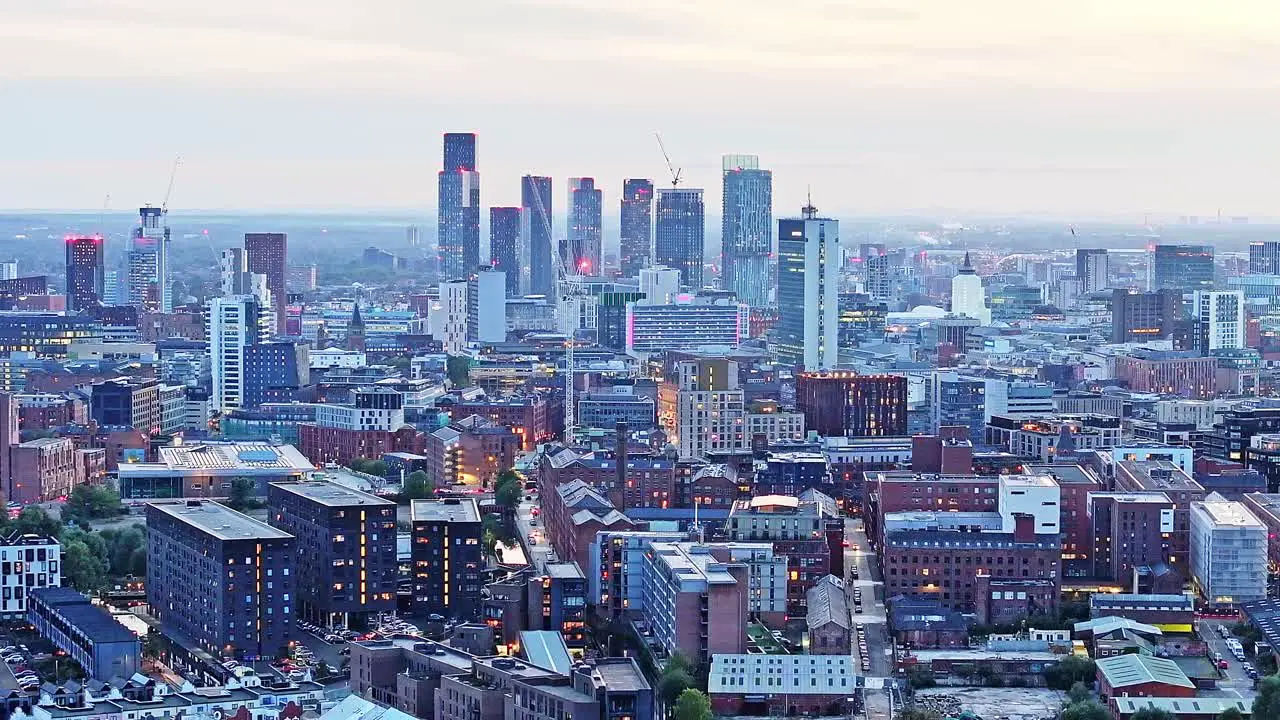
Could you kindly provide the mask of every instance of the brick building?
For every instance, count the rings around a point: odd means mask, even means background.
[[[709,663],[715,654],[726,653],[740,654],[746,652],[746,627],[751,589],[747,563],[734,561],[727,550],[692,551],[678,544],[653,543],[645,554],[644,583],[646,618],[655,639],[669,655],[679,651],[696,666]]]
[[[1162,492],[1174,503],[1173,528],[1170,536],[1171,562],[1175,567],[1188,568],[1190,543],[1190,513],[1191,503],[1204,500],[1206,493],[1203,487],[1175,463],[1167,460],[1118,461],[1115,468],[1115,490],[1126,492]]]
[[[499,473],[514,466],[521,441],[512,429],[477,416],[470,416],[423,435],[423,454],[429,479],[438,487],[455,484],[462,484],[492,488]]]
[[[1103,490],[1102,481],[1093,472],[1075,464],[1049,464],[1045,465],[1028,465],[1025,469],[1028,474],[1050,476],[1060,487],[1060,497],[1063,573],[1066,577],[1091,575],[1093,571],[1092,554],[1094,533],[1090,520],[1089,495]]]
[[[787,591],[788,611],[794,615],[805,611],[807,600],[806,593],[823,577],[834,572],[843,575],[842,562],[843,522],[839,517],[831,515],[834,501],[827,504],[817,500],[804,501],[800,498],[784,496],[763,496],[735,502],[730,512],[726,528],[730,540],[736,542],[771,542],[775,552],[788,558],[788,578]],[[840,521],[838,529],[831,520]]]
[[[548,540],[561,559],[578,563],[579,567],[590,567],[590,548],[598,532],[606,530],[638,530],[643,528],[614,507],[605,497],[583,481],[574,481],[558,486],[548,486],[545,479],[540,479],[539,484],[542,511],[541,516]]]
[[[1099,492],[1090,495],[1090,524],[1093,538],[1092,549],[1093,576],[1124,584],[1131,582],[1134,569],[1143,566],[1169,562],[1172,555],[1172,539],[1174,504],[1164,492]]]
[[[559,436],[563,431],[563,413],[557,411],[561,403],[553,403],[548,394],[540,392],[522,396],[504,398],[482,397],[468,400],[459,399],[451,404],[441,401],[437,405],[451,414],[452,418],[459,419],[477,415],[500,425],[509,427],[521,440],[520,451],[531,451],[537,443],[545,442]]]

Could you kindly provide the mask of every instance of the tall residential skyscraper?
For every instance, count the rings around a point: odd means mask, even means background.
[[[1207,245],[1156,245],[1152,257],[1152,285],[1150,289],[1175,289],[1187,292],[1202,290],[1212,290],[1214,286],[1214,247]]]
[[[589,177],[569,178],[568,187],[568,253],[565,263],[570,263],[580,275],[599,275],[601,271],[602,243],[602,191],[595,186],[594,179]]]
[[[1261,274],[1280,275],[1280,241],[1256,241],[1249,244],[1249,261],[1248,268],[1250,274]]]
[[[772,175],[770,171],[759,169],[759,157],[752,155],[727,155],[722,158],[723,186],[722,240],[722,288],[735,293],[738,300],[752,307],[762,307],[768,304],[769,283],[772,247]]]
[[[1224,349],[1241,349],[1245,347],[1245,331],[1246,319],[1244,305],[1244,295],[1242,291],[1229,291],[1227,292],[1195,292],[1194,297],[1194,314],[1196,337],[1196,348],[1202,355],[1209,355],[1212,351]]]
[[[65,241],[66,306],[68,312],[81,312],[102,304],[104,292],[104,265],[103,240],[101,236],[66,236]]]
[[[1081,284],[1081,292],[1085,294],[1093,293],[1105,290],[1109,283],[1109,258],[1107,249],[1076,249],[1076,278]]]
[[[505,273],[506,295],[512,297],[519,297],[522,293],[522,279],[528,283],[528,267],[521,259],[521,221],[522,209],[518,207],[490,207],[490,250],[492,267]]]
[[[206,322],[209,351],[213,407],[223,412],[242,407],[245,400],[245,347],[267,341],[270,310],[251,294],[209,299]]]
[[[480,234],[480,178],[476,168],[476,135],[472,133],[445,133],[444,138],[444,150],[443,169],[439,172],[438,225],[437,245],[439,274],[442,279],[465,279],[477,270],[479,263]]]
[[[553,241],[551,232],[552,189],[550,177],[525,175],[521,179],[522,225],[522,237],[528,248],[529,293],[550,296],[554,295],[556,272],[553,256]]]
[[[649,264],[653,224],[653,181],[646,179],[624,179],[620,213],[620,269],[622,277],[635,277],[641,269]]]
[[[963,264],[958,273],[952,280],[951,310],[953,314],[977,319],[984,325],[989,325],[991,321],[991,310],[986,306],[985,293],[981,279],[972,266],[969,254],[966,252]]]
[[[139,209],[140,224],[134,228],[127,257],[128,269],[127,291],[129,304],[148,311],[172,312],[172,302],[167,265],[167,253],[170,236],[170,230],[164,219],[164,211],[160,208],[147,206]]]
[[[657,263],[680,271],[682,284],[695,290],[703,288],[703,276],[705,233],[705,209],[702,188],[658,188],[655,230],[655,252]]]
[[[803,367],[804,371],[831,370],[837,365],[838,347],[839,233],[837,220],[818,217],[816,208],[808,205],[802,209],[802,217],[797,219],[782,219],[778,221],[779,254],[778,291],[779,318],[776,326],[778,358],[781,362]]]
[[[246,233],[244,241],[246,265],[248,272],[266,276],[266,285],[271,294],[272,308],[276,317],[274,327],[282,334],[286,328],[287,282],[287,235],[283,233]]]

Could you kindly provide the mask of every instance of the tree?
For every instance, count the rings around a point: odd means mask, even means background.
[[[495,492],[494,500],[496,505],[501,508],[507,513],[513,513],[515,509],[521,501],[522,493],[522,489],[519,483],[507,483],[499,486]]]
[[[364,465],[362,472],[379,477],[386,477],[388,470],[387,464],[381,460],[369,460]]]
[[[1245,720],[1243,715],[1236,707],[1228,707],[1217,716],[1216,720]]]
[[[1093,700],[1087,700],[1089,701],[1072,703],[1064,709],[1061,716],[1061,720],[1110,720],[1110,713],[1101,704]]]
[[[74,488],[62,510],[62,518],[67,521],[84,521],[114,517],[122,513],[124,509],[118,493],[104,486],[81,484]]]
[[[355,458],[348,463],[348,468],[356,472],[365,472],[365,467],[369,460],[364,458]]]
[[[1258,693],[1252,705],[1252,720],[1280,720],[1280,675],[1272,675],[1262,679],[1258,685]]]
[[[1090,688],[1083,682],[1075,682],[1068,691],[1068,698],[1071,703],[1083,702],[1093,699],[1093,694]]]
[[[675,703],[684,691],[694,686],[693,666],[683,654],[676,652],[669,658],[660,675],[658,685],[658,691],[665,705],[669,706]]]
[[[1176,715],[1170,711],[1158,708],[1143,708],[1138,710],[1131,716],[1131,720],[1177,720]]]
[[[469,375],[470,363],[470,358],[465,356],[451,355],[447,357],[446,367],[447,377],[451,384],[455,388],[465,388],[470,386],[470,379]]]
[[[1075,682],[1091,682],[1096,675],[1096,666],[1091,659],[1071,655],[1066,657],[1061,661],[1046,668],[1044,672],[1046,683],[1050,688],[1061,690],[1069,690]]]
[[[110,574],[115,577],[122,577],[132,574],[134,553],[139,549],[143,549],[145,554],[145,537],[140,529],[133,527],[116,534],[113,542],[109,544],[110,550]]]
[[[693,688],[689,688],[682,691],[676,702],[673,716],[675,720],[709,720],[713,717],[710,702],[707,696],[699,690]]]
[[[105,565],[89,548],[85,543],[77,540],[63,545],[62,552],[62,569],[64,578],[74,587],[81,592],[90,593],[101,589],[105,584]]]
[[[46,537],[59,538],[62,530],[62,524],[51,516],[43,509],[37,506],[28,506],[22,510],[18,517],[12,524],[11,530],[21,534],[33,534]]]
[[[256,485],[253,479],[242,477],[234,478],[225,504],[235,510],[242,511],[259,507],[259,504],[255,497]]]
[[[433,497],[435,489],[427,474],[419,469],[407,475],[403,484],[401,495],[405,500],[425,499]]]

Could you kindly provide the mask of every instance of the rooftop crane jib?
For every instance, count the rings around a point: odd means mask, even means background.
[[[663,142],[660,133],[656,132],[654,134],[656,138],[670,174],[671,175],[672,187],[677,187],[681,179],[682,168],[675,168],[666,150]]]
[[[564,404],[565,410],[564,422],[565,430],[564,439],[566,443],[570,442],[576,426],[576,415],[574,399],[574,372],[575,368],[574,353],[575,342],[574,331],[570,330],[567,340],[565,357],[566,369],[565,400]],[[557,285],[565,300],[571,300],[584,294],[580,283],[570,281],[569,267],[562,253],[556,249],[562,245],[553,241],[551,249],[558,278]],[[542,200],[541,193],[536,191],[532,193],[537,207],[536,211],[541,219],[548,239],[554,238],[550,216]]]

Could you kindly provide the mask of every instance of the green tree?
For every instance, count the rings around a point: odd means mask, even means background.
[[[675,706],[673,716],[674,720],[709,720],[713,717],[710,702],[707,696],[699,690],[691,687],[682,691],[678,697]]]
[[[388,472],[388,468],[385,462],[381,460],[370,460],[365,463],[362,472],[379,477],[386,477]]]
[[[1228,707],[1217,716],[1216,720],[1244,720],[1244,716],[1236,707]]]
[[[1258,693],[1254,700],[1252,707],[1252,720],[1280,720],[1280,675],[1272,675],[1262,679],[1258,686]]]
[[[34,534],[54,538],[59,538],[63,527],[61,523],[48,514],[45,510],[37,506],[28,506],[22,510],[18,517],[13,522],[10,530],[23,534]]]
[[[1068,692],[1068,698],[1071,703],[1083,702],[1093,699],[1093,694],[1090,688],[1083,682],[1078,681],[1072,685]]]
[[[1061,720],[1110,720],[1110,715],[1106,708],[1096,701],[1090,700],[1083,702],[1070,703],[1063,711],[1061,715]]]
[[[1142,708],[1137,711],[1131,716],[1131,720],[1177,720],[1176,715],[1170,711],[1158,708]]]
[[[62,510],[62,518],[67,521],[84,521],[114,517],[122,513],[125,509],[122,504],[118,493],[108,487],[88,484],[77,486],[70,495]]]
[[[348,463],[348,468],[356,472],[365,472],[365,467],[369,460],[364,458],[355,458]]]
[[[660,675],[657,690],[665,705],[670,706],[674,704],[685,690],[694,687],[695,683],[692,665],[684,655],[678,652],[669,658]]]
[[[419,469],[407,475],[403,484],[401,495],[404,499],[410,500],[431,498],[434,495],[435,489],[427,474]]]
[[[448,380],[454,388],[465,388],[470,386],[469,370],[471,361],[467,356],[450,355],[447,359],[446,368]]]
[[[1050,688],[1061,690],[1069,690],[1075,682],[1092,682],[1096,675],[1096,666],[1091,659],[1071,655],[1066,657],[1061,661],[1046,668],[1044,672],[1046,683]]]
[[[110,572],[112,576],[119,577],[130,575],[133,565],[133,556],[136,551],[141,548],[145,550],[146,539],[140,529],[133,527],[116,534],[114,542],[110,544]]]
[[[256,485],[253,479],[243,477],[234,478],[226,500],[224,504],[238,511],[243,511],[259,507],[260,503],[255,499]]]
[[[89,593],[102,589],[106,581],[106,566],[85,543],[77,540],[63,545],[61,554],[63,577],[80,592]]]
[[[504,513],[512,514],[521,501],[522,495],[522,489],[518,481],[502,484],[496,489],[494,499],[497,506],[503,509]]]

